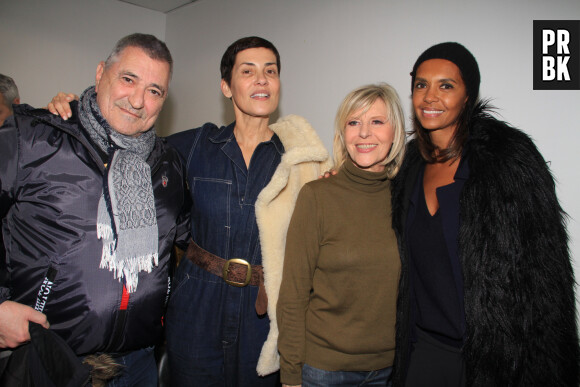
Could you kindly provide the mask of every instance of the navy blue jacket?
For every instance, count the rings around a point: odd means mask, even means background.
[[[168,272],[172,248],[176,238],[187,239],[188,229],[188,199],[183,168],[177,153],[159,137],[148,160],[151,169],[159,235],[159,263],[150,273],[140,272],[137,291],[130,295],[126,308],[121,307],[122,283],[107,269],[99,269],[103,244],[97,237],[96,221],[98,202],[101,195],[104,167],[102,159],[93,147],[75,116],[65,121],[42,110],[35,110],[28,106],[20,105],[15,111],[13,125],[0,129],[0,205],[7,256],[9,283],[0,288],[0,303],[7,299],[34,307],[37,302],[45,303],[43,310],[53,330],[62,337],[78,356],[99,352],[118,353],[151,346],[157,342],[162,332],[162,318],[169,288]],[[47,277],[53,284],[43,284]],[[71,109],[76,113],[76,103]]]

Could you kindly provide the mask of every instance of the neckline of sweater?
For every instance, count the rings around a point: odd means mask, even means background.
[[[368,192],[375,192],[387,189],[389,185],[388,172],[386,169],[380,172],[373,172],[361,169],[354,165],[351,159],[347,159],[341,168],[338,174],[343,174],[345,178],[355,183],[358,189]]]

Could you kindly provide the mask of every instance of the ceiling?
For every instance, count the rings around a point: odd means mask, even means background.
[[[167,13],[178,8],[183,6],[187,4],[195,2],[197,0],[161,0],[163,1],[155,0],[118,0],[123,2],[128,3],[149,9],[162,12]]]

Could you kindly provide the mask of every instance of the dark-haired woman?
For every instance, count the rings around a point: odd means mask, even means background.
[[[568,251],[564,215],[556,197],[553,178],[544,160],[531,140],[526,134],[492,117],[486,104],[478,101],[480,74],[476,60],[466,48],[456,43],[442,43],[429,48],[417,60],[411,72],[415,138],[409,143],[404,164],[393,185],[393,226],[398,233],[403,265],[398,299],[397,342],[394,377],[395,386],[578,386],[578,351],[573,272]]]
[[[221,60],[221,88],[224,96],[232,101],[236,122],[220,127],[210,123],[199,128],[179,133],[170,137],[169,142],[177,148],[186,164],[188,181],[193,203],[191,215],[193,241],[177,269],[167,312],[167,343],[172,386],[277,386],[279,362],[277,347],[278,332],[275,313],[282,273],[286,232],[298,192],[303,184],[318,177],[330,164],[328,153],[314,130],[304,118],[289,115],[270,125],[270,115],[277,111],[280,89],[280,57],[273,43],[258,37],[246,37],[238,40],[228,47]]]

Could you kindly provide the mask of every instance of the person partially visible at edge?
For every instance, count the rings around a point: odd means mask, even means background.
[[[1,74],[0,75],[0,127],[2,126],[7,118],[13,115],[13,105],[20,104],[20,98],[18,89],[14,81],[11,77]],[[7,274],[5,266],[5,250],[1,227],[0,230],[0,287],[7,281]]]
[[[281,359],[281,381],[283,385],[322,386],[387,386],[395,353],[395,313],[400,264],[397,242],[391,224],[390,184],[402,164],[405,147],[404,116],[396,90],[386,84],[361,86],[348,94],[338,109],[335,125],[334,160],[338,172],[336,176],[311,182],[305,185],[300,192],[288,231],[283,276],[278,304],[279,348]]]
[[[154,124],[167,96],[172,70],[172,57],[165,44],[152,35],[133,34],[119,40],[109,57],[97,66],[95,86],[88,87],[71,107],[72,117],[67,122],[44,110],[22,105],[15,108],[12,124],[0,130],[0,160],[1,208],[8,210],[2,213],[10,286],[0,288],[0,348],[13,348],[30,339],[28,328],[29,321],[40,323],[62,337],[77,356],[85,360],[93,355],[107,354],[114,363],[122,365],[118,375],[107,386],[157,386],[157,375],[153,347],[161,337],[163,315],[169,287],[170,254],[175,241],[183,241],[186,247],[189,233],[189,198],[186,194],[185,172],[177,152],[155,135]]]
[[[0,126],[2,126],[4,122],[9,116],[13,115],[13,105],[20,104],[20,98],[18,89],[14,81],[11,77],[1,74],[0,75]]]
[[[579,386],[579,354],[574,289],[574,277],[568,249],[564,210],[559,205],[551,172],[529,136],[492,116],[488,103],[479,100],[480,73],[476,59],[465,47],[457,43],[447,42],[432,46],[420,55],[412,69],[412,95],[415,138],[409,142],[404,164],[393,184],[393,225],[400,239],[402,270],[397,309],[397,348],[394,369],[394,386],[469,386],[473,387],[506,386]]]
[[[234,42],[226,50],[221,61],[221,89],[225,97],[231,100],[236,120],[226,127],[208,123],[199,128],[176,134],[167,138],[179,151],[186,165],[193,206],[191,212],[191,229],[193,241],[176,271],[175,290],[170,300],[167,315],[167,346],[173,386],[198,386],[217,385],[240,386],[279,386],[276,309],[283,264],[286,233],[298,191],[307,182],[313,180],[330,167],[329,156],[317,134],[304,118],[292,114],[269,126],[269,118],[278,108],[280,89],[280,55],[272,43],[260,37],[245,37]],[[222,279],[224,264],[229,266],[229,274]],[[235,257],[243,260],[241,265],[234,262]],[[246,281],[247,272],[252,278]]]

